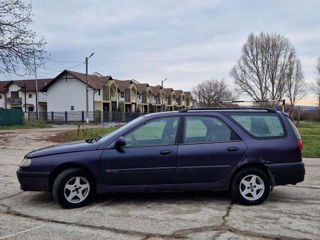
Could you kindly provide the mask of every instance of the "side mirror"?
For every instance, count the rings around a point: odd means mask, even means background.
[[[120,138],[116,140],[115,145],[116,148],[120,148],[125,146],[126,145],[126,141],[124,137],[120,137]]]

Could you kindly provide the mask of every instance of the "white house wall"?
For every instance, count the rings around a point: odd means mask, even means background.
[[[82,82],[71,75],[67,74],[68,75],[64,75],[53,83],[49,87],[47,91],[47,106],[48,112],[58,112],[71,111],[71,106],[75,106],[73,111],[86,111],[86,85]],[[93,90],[89,86],[89,111],[93,111]],[[98,93],[94,94],[98,96]]]
[[[13,105],[13,106],[9,103],[7,103],[7,108],[9,109],[13,107],[21,107],[23,111],[24,109],[25,111],[25,101],[27,104],[27,108],[29,105],[33,105],[34,109],[35,112],[36,108],[36,101],[35,92],[26,92],[26,102],[25,99],[25,92],[20,90],[22,89],[17,85],[13,83],[12,85],[11,83],[8,89],[8,92],[6,93],[7,97],[7,99],[11,97],[11,92],[19,91],[19,98],[21,98],[22,102],[22,104],[20,105]],[[30,99],[29,94],[33,95],[32,96]],[[28,112],[28,109],[27,110]]]
[[[0,108],[5,108],[5,95],[2,93],[0,93],[1,98],[0,99]]]
[[[29,106],[33,106],[34,107],[34,111],[36,111],[36,96],[34,91],[30,92],[30,91],[25,92],[17,85],[13,83],[9,85],[8,92],[4,94],[5,93],[0,94],[2,97],[0,100],[0,108],[5,108],[5,97],[6,95],[7,99],[11,97],[11,92],[15,92],[18,91],[19,95],[18,97],[22,99],[22,104],[20,105],[11,105],[7,100],[7,108],[9,109],[13,107],[21,107],[24,112],[25,108],[25,101],[27,104],[27,112]],[[39,102],[47,102],[47,98],[46,93],[40,92],[39,95]],[[43,106],[39,106],[39,111],[46,111],[46,108]],[[31,99],[30,97],[31,94]]]

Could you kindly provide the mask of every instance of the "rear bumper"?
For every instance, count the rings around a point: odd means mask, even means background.
[[[272,175],[273,179],[273,183],[276,187],[278,185],[295,184],[304,181],[305,171],[304,163],[302,162],[296,162],[292,163],[288,163],[270,164],[266,164],[266,165],[269,169]]]
[[[36,172],[24,171],[20,169],[18,170],[17,171],[17,177],[20,184],[20,188],[23,190],[28,191],[48,191],[48,178],[50,173],[48,172]]]

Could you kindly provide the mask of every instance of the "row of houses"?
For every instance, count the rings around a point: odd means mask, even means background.
[[[112,111],[129,112],[139,112],[143,113],[178,110],[185,108],[191,108],[193,104],[193,99],[191,93],[180,90],[175,90],[171,88],[164,88],[160,85],[152,86],[147,83],[140,83],[135,80],[121,80],[115,79],[110,76],[103,76],[97,73],[88,75],[88,91],[89,101],[88,105],[89,111],[114,112]],[[81,73],[68,70],[64,70],[57,77],[50,79],[37,79],[38,86],[39,112],[86,111],[86,75]],[[36,80],[18,80],[16,81],[0,81],[0,108],[21,108],[27,112],[36,111]]]

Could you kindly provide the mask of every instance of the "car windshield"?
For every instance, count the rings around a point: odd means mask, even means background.
[[[145,116],[141,116],[129,122],[123,126],[105,135],[98,137],[97,141],[100,140],[106,140],[125,130],[131,128],[131,126],[132,126],[143,119],[144,117],[145,119]]]

